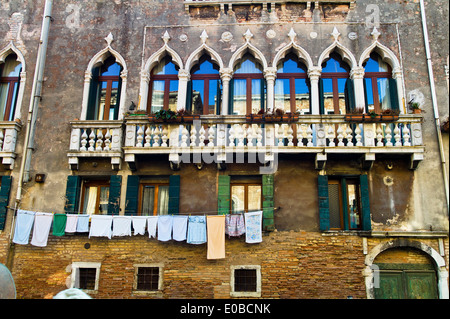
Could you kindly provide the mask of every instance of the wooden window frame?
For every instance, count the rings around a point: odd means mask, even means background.
[[[113,82],[118,82],[120,85],[120,76],[99,76],[98,79],[98,88],[101,92],[102,88],[102,82],[106,82],[107,84],[106,92],[105,97],[105,103],[103,116],[103,120],[110,120],[109,115],[110,114],[111,102],[112,90]],[[101,101],[97,101],[98,104]],[[116,107],[120,107],[117,104]],[[118,90],[120,89],[118,86]]]
[[[233,210],[232,203],[233,205],[232,196],[233,192],[232,191],[233,186],[244,186],[244,211],[242,212],[249,212],[248,207],[248,187],[251,186],[259,186],[261,189],[261,206],[260,210],[262,210],[263,198],[263,196],[262,183],[254,182],[249,183],[241,182],[231,182],[230,185],[230,211],[232,214]]]
[[[154,186],[155,188],[154,198],[153,203],[153,215],[149,215],[152,216],[157,216],[158,207],[159,201],[158,203],[159,197],[159,187],[161,186],[170,187],[169,182],[165,183],[161,182],[162,183],[156,182],[158,183],[150,182],[143,182],[139,184],[138,203],[138,209],[137,214],[138,216],[142,216],[142,209],[143,191],[145,186]]]
[[[340,228],[330,228],[330,230],[351,230],[351,231],[363,229],[362,212],[361,191],[361,187],[360,182],[357,177],[349,176],[347,177],[342,177],[330,178],[328,181],[328,185],[333,184],[338,185],[339,193],[339,204],[340,224]],[[348,193],[348,185],[356,185],[357,190],[356,194],[359,212],[360,224],[358,228],[351,228],[350,209]],[[344,195],[346,196],[345,205],[344,204]],[[344,190],[344,184],[346,189]],[[343,217],[346,215],[346,218]]]
[[[392,73],[391,68],[388,64],[388,67],[390,71],[386,72],[370,72],[364,73],[364,81],[365,79],[369,79],[371,80],[372,88],[372,92],[374,104],[374,110],[376,113],[380,113],[381,109],[378,91],[378,85],[377,80],[380,79],[387,79],[392,78]],[[364,94],[367,94],[367,91],[365,91]]]
[[[235,73],[233,77],[233,79],[240,80],[246,80],[246,111],[247,115],[253,114],[252,113],[252,80],[258,79],[264,81],[264,75],[261,73]],[[265,94],[264,89],[261,93],[261,96]],[[233,93],[233,100],[234,98],[234,91]],[[264,87],[265,89],[265,84]]]
[[[322,77],[321,75],[322,80],[326,79],[330,79],[332,80],[332,84],[333,100],[334,114],[340,114],[339,103],[339,94],[338,79],[344,79],[348,80],[350,76],[350,72],[330,72],[328,73],[322,73]]]
[[[80,213],[84,213],[86,212],[82,212],[84,205],[86,190],[87,187],[106,187],[104,186],[110,187],[110,183],[109,180],[89,180],[87,181],[83,181],[83,184],[81,188],[81,198],[79,210]],[[101,194],[100,188],[98,188],[97,192],[95,210],[94,215],[99,215],[100,196]],[[104,215],[103,212],[102,215]]]
[[[299,73],[281,73],[277,74],[277,79],[287,79],[289,80],[290,100],[290,111],[293,115],[296,111],[296,95],[295,91],[296,87],[295,82],[296,79],[306,79],[308,83],[309,79],[309,78],[307,74]],[[310,107],[310,113],[311,111],[311,101],[309,101]],[[310,90],[310,85],[309,88]]]
[[[14,94],[16,83],[17,85],[17,93],[18,95],[20,83],[20,76],[18,77],[0,77],[0,83],[2,84],[6,83],[9,84],[8,92],[7,96],[5,109],[3,119],[3,121],[8,121],[11,116],[11,111],[14,107],[12,104],[13,99],[14,100],[17,102],[17,97],[14,99]],[[3,71],[5,63],[1,63],[3,64],[0,64],[0,75]]]
[[[210,84],[210,80],[216,80],[220,81],[220,76],[218,73],[217,75],[213,74],[192,74],[191,76],[191,80],[193,81],[198,80],[202,80],[203,82],[204,96],[203,106],[203,110],[202,114],[205,115],[209,115],[209,110],[208,103],[210,102],[206,102],[204,101],[209,101],[209,92],[210,94],[209,88]],[[190,105],[190,106],[192,110],[192,105]],[[220,109],[216,111],[220,112]],[[193,92],[193,87],[192,90]]]

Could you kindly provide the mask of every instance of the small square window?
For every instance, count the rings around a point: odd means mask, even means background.
[[[158,263],[154,264],[134,264],[135,272],[135,276],[133,286],[133,293],[137,295],[155,294],[159,294],[162,290],[163,278],[163,264]]]
[[[231,266],[231,291],[230,295],[233,297],[261,297],[261,273],[259,265],[241,265],[239,266]]]
[[[101,264],[94,262],[76,262],[72,264],[72,268],[71,287],[86,290],[90,293],[94,292],[98,290],[98,286],[99,276]]]
[[[158,290],[159,282],[159,267],[140,267],[138,268],[137,279],[137,290],[141,290],[152,291]]]
[[[94,290],[95,288],[96,272],[96,268],[80,268],[79,271],[77,288],[81,289]]]

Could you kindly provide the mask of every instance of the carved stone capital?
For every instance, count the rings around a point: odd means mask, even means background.
[[[190,75],[189,71],[188,71],[184,69],[180,69],[178,73],[179,80],[182,80],[189,81],[190,77]]]
[[[274,81],[276,78],[277,72],[277,68],[275,67],[269,67],[264,70],[264,75],[265,79],[269,81],[270,80]]]
[[[365,71],[363,67],[354,67],[350,72],[350,78],[355,79],[363,79]]]
[[[232,79],[233,75],[233,70],[230,68],[221,68],[219,72],[220,76],[223,81],[230,81]]]
[[[318,81],[321,75],[322,69],[321,67],[311,67],[308,71],[308,75],[310,79],[310,80],[314,80]]]

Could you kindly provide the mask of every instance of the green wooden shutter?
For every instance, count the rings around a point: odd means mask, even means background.
[[[217,80],[217,90],[216,107],[216,115],[221,115],[221,111],[222,97],[222,85],[221,80]]]
[[[399,110],[398,90],[397,86],[397,82],[395,79],[391,78],[389,78],[389,89],[391,105],[391,109],[394,110]]]
[[[261,105],[260,109],[263,110],[265,110],[265,105],[266,85],[266,81],[265,79],[261,79],[260,81],[261,91]]]
[[[90,84],[88,103],[87,113],[86,116],[86,120],[97,120],[97,109],[96,111],[98,100],[98,87],[99,83],[98,79],[100,71],[99,68],[94,68],[92,72],[92,76]]]
[[[325,114],[324,97],[324,92],[323,79],[320,78],[319,81],[319,113],[321,114]]]
[[[81,184],[81,178],[78,176],[68,176],[67,180],[66,193],[65,212],[70,214],[74,214],[78,213],[79,209],[80,192]]]
[[[122,73],[122,68],[120,68],[119,76],[118,87],[117,99],[114,111],[114,118],[109,120],[117,120],[118,118],[120,105],[120,101],[122,97],[121,98],[122,90],[122,84],[123,82],[121,76],[120,78],[121,71]]]
[[[172,214],[177,215],[179,214],[180,194],[180,175],[171,175],[169,178],[169,199],[168,210],[168,214]]]
[[[272,231],[275,229],[274,220],[274,174],[266,174],[262,176],[262,186],[263,204],[263,231]]]
[[[369,108],[368,99],[368,93],[366,80],[368,79],[364,78],[363,81],[364,92],[365,104],[365,112],[368,112],[369,111],[368,106]],[[373,100],[373,97],[372,98]]]
[[[126,198],[125,207],[125,212],[124,214],[129,216],[136,215],[137,215],[138,208],[139,186],[139,180],[140,180],[139,176],[135,175],[129,175],[127,178]]]
[[[234,96],[234,79],[231,79],[229,82],[229,87],[228,104],[228,115],[232,115],[233,114]]]
[[[193,92],[192,84],[192,80],[189,80],[187,83],[186,103],[186,105],[185,110],[193,112],[192,106]]]
[[[348,199],[347,182],[345,178],[342,178],[341,182],[342,204],[341,210],[344,212],[343,215],[343,229],[345,230],[349,230],[349,226],[348,203]]]
[[[219,175],[218,180],[218,215],[224,215],[229,213],[230,211],[230,199],[231,195],[230,182],[231,179],[230,176],[224,175]]]
[[[354,83],[353,79],[350,79],[350,78],[346,80],[345,85],[344,96],[345,94],[346,111],[349,112],[354,111],[356,108],[354,89]]]
[[[323,231],[329,230],[330,226],[329,209],[328,184],[328,176],[324,175],[318,175],[318,185],[319,217],[320,230]]]
[[[119,215],[120,207],[120,200],[121,186],[122,176],[118,175],[112,175],[110,179],[109,195],[108,206],[108,210],[107,214],[110,215]]]
[[[371,223],[370,202],[369,197],[368,176],[366,175],[360,175],[360,186],[361,198],[362,220],[362,229],[368,231],[372,230],[371,229]]]
[[[11,180],[12,180],[11,176],[3,176],[1,177],[0,198],[0,230],[4,230],[8,208],[7,207],[9,203],[9,198],[11,186]]]

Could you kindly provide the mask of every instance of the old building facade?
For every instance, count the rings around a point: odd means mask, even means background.
[[[0,194],[0,260],[12,273],[19,298],[50,298],[66,288],[81,288],[95,298],[448,298],[448,133],[440,125],[448,119],[448,2],[410,0],[244,1],[114,0],[4,1],[0,3],[0,108],[4,117],[0,124],[1,185]],[[136,216],[213,217],[247,216],[252,211],[262,212],[262,242],[250,243],[245,236],[225,236],[225,252],[220,258],[210,258],[211,241],[194,244],[185,239],[164,241],[150,236],[149,231],[100,237],[59,227],[61,218],[67,228],[73,215],[91,216],[91,231],[95,217],[106,216],[109,222],[130,221]],[[23,242],[13,240],[24,225],[18,214],[24,211],[33,212],[34,223]],[[38,240],[38,214],[51,217],[51,228]]]

